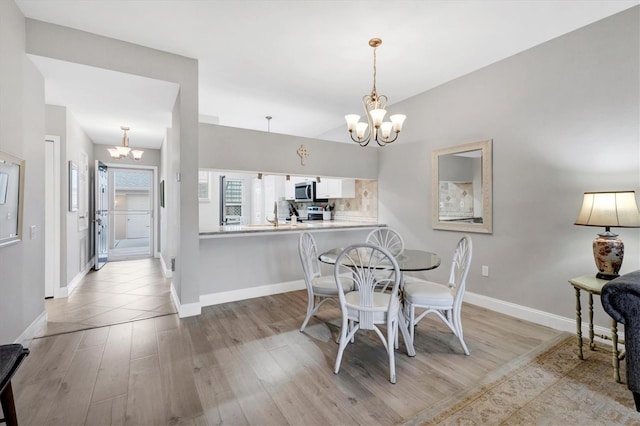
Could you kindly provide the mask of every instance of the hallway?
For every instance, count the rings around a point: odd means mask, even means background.
[[[170,291],[170,279],[164,278],[159,260],[151,258],[137,260],[116,262],[109,262],[101,270],[89,272],[67,298],[47,299],[45,303],[48,319],[47,324],[36,338],[75,331],[83,330],[172,314],[177,312],[171,300]]]

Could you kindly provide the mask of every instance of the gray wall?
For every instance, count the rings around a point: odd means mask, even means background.
[[[615,190],[640,190],[639,66],[640,62],[639,6],[538,46],[395,105],[394,110],[404,111],[408,117],[399,141],[381,150],[379,176],[380,220],[401,230],[408,246],[438,251],[448,263],[460,232],[431,230],[431,153],[433,149],[493,138],[493,235],[472,234],[474,257],[468,283],[468,291],[569,318],[575,317],[574,292],[567,279],[596,271],[590,246],[599,228],[574,226],[584,191]],[[640,269],[640,229],[616,228],[626,247],[622,273]],[[609,321],[596,300],[596,322],[608,329]],[[447,279],[447,268],[438,268],[427,275],[439,280]],[[490,277],[481,277],[481,265],[489,265]],[[397,206],[412,206],[402,210]]]
[[[23,238],[21,242],[0,248],[0,343],[11,343],[44,312],[44,130],[45,115],[44,100],[44,80],[35,67],[25,55],[25,19],[13,1],[0,1],[0,150],[25,160],[24,212],[22,226]],[[35,226],[37,231],[32,239],[29,232],[30,226]]]
[[[349,177],[367,179],[377,178],[378,154],[379,149],[363,148],[355,144],[347,144],[308,138],[200,123],[199,166],[201,168],[286,174],[305,176],[318,176]],[[305,161],[307,165],[302,165],[297,149],[304,144],[309,154]]]
[[[205,295],[270,285],[303,279],[298,250],[298,242],[301,232],[293,231],[282,231],[278,233],[267,235],[263,234],[205,239],[200,239],[200,261],[199,278],[201,295]],[[320,231],[311,232],[316,239],[319,253],[335,247],[345,247],[356,241],[364,241],[371,229],[354,229],[350,230]],[[324,274],[331,274],[333,268],[329,265],[321,265]]]

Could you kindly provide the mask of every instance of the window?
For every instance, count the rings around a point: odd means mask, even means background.
[[[237,180],[229,179],[226,183],[224,212],[225,210],[226,223],[240,223],[243,211],[243,180]]]
[[[199,171],[198,178],[198,194],[199,202],[211,202],[211,198],[209,180],[209,172],[205,171]]]

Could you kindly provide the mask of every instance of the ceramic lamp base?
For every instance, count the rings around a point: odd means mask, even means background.
[[[619,239],[617,234],[608,231],[601,234],[593,241],[593,250],[595,262],[599,272],[596,277],[601,279],[610,280],[619,276],[619,272],[622,264],[624,253],[624,243]]]

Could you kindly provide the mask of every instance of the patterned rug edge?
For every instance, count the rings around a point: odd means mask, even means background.
[[[563,332],[552,339],[547,341],[491,372],[482,378],[474,387],[445,399],[433,406],[418,413],[412,418],[401,424],[407,426],[414,425],[435,424],[443,420],[451,414],[469,405],[475,400],[485,393],[488,389],[493,388],[499,383],[515,375],[520,370],[527,367],[530,363],[540,357],[550,353],[565,344],[567,340],[571,339],[576,340],[575,335],[567,332]]]

